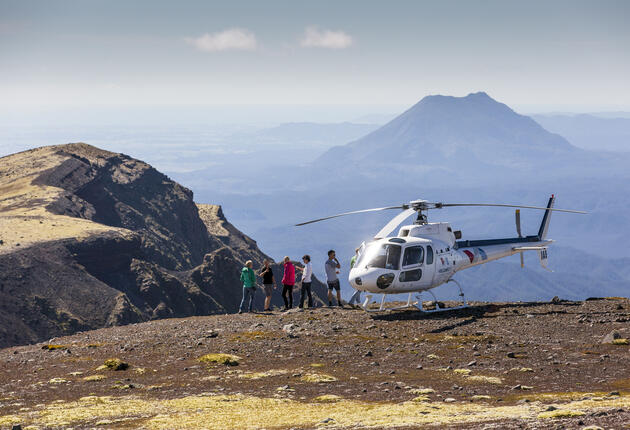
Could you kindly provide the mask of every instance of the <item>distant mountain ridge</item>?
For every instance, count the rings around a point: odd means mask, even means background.
[[[577,115],[534,115],[533,118],[545,128],[566,138],[573,144],[581,148],[597,151],[611,151],[630,152],[630,118],[626,117],[599,117],[595,115],[585,114]]]

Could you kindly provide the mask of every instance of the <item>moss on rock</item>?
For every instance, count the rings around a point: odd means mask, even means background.
[[[236,366],[240,364],[241,357],[232,354],[216,353],[209,353],[211,354],[206,354],[199,358],[199,361],[206,364],[222,364],[228,366]]]

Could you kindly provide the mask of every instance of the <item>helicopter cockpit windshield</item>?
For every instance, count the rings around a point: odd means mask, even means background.
[[[401,253],[401,246],[388,243],[374,243],[368,245],[365,250],[361,255],[359,260],[356,264],[356,266],[362,265],[361,266],[387,269],[394,270],[398,270],[399,268]]]

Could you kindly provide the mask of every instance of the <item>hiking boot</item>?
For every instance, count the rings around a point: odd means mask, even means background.
[[[238,314],[242,314],[243,312],[244,311],[240,310],[239,309]]]

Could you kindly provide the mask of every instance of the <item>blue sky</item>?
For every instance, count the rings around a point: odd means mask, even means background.
[[[327,105],[406,106],[429,94],[461,95],[484,90],[496,99],[527,111],[571,111],[630,110],[630,1],[442,1],[438,2],[404,1],[373,2],[365,1],[240,1],[220,2],[198,1],[0,1],[0,112],[40,109],[162,106],[237,105]]]

